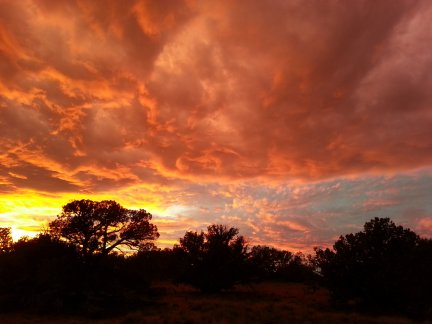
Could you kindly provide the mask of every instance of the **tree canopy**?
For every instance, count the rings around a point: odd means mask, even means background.
[[[253,246],[249,253],[249,262],[255,278],[259,280],[299,281],[303,281],[307,278],[310,278],[313,274],[312,269],[307,266],[306,263],[305,257],[301,252],[294,254],[289,251],[277,249],[277,248],[267,246],[257,245],[258,246]]]
[[[0,311],[32,309],[43,312],[67,312],[111,314],[138,307],[149,301],[145,295],[155,293],[150,288],[151,280],[182,282],[206,292],[212,293],[230,289],[239,284],[261,281],[296,281],[314,285],[324,283],[338,304],[381,313],[396,312],[418,319],[432,318],[432,288],[432,240],[421,238],[411,230],[396,225],[388,218],[375,218],[366,223],[361,231],[339,237],[331,249],[317,249],[314,257],[266,246],[249,247],[237,228],[224,225],[210,225],[205,232],[188,231],[172,249],[157,249],[151,242],[158,237],[157,227],[150,223],[151,215],[144,210],[129,210],[112,201],[75,200],[64,206],[61,214],[49,224],[49,231],[32,238],[25,237],[16,242],[12,241],[11,228],[0,228],[0,301]],[[131,249],[139,252],[130,255],[111,253],[118,249]]]
[[[12,245],[11,227],[1,227],[0,230],[0,253],[9,252]]]
[[[229,228],[224,225],[209,225],[206,233],[202,232],[186,232],[183,238],[180,238],[180,245],[176,249],[185,255],[187,266],[184,274],[183,281],[192,285],[206,292],[216,292],[225,289],[229,289],[235,284],[245,279],[245,268],[247,264],[247,247],[243,236],[238,235],[240,231],[236,228]]]
[[[390,309],[406,309],[413,306],[420,312],[418,301],[425,299],[427,289],[421,286],[431,286],[431,281],[426,274],[424,264],[431,264],[430,242],[421,238],[413,231],[396,225],[388,218],[374,218],[365,224],[363,230],[357,233],[341,236],[335,243],[332,250],[328,249],[322,250],[317,248],[315,260],[325,282],[332,292],[336,301],[343,302],[355,302],[369,308],[377,308],[381,310]],[[416,278],[422,278],[423,283],[419,283]]]
[[[118,250],[123,251],[124,249],[137,250],[146,248],[148,243],[158,238],[159,234],[155,225],[150,223],[152,215],[143,209],[137,210],[131,210],[123,207],[115,201],[107,200],[98,202],[90,200],[75,200],[63,206],[63,211],[56,219],[49,223],[49,233],[55,237],[59,237],[76,246],[81,252],[85,256],[98,253],[104,255],[108,254],[114,250]]]

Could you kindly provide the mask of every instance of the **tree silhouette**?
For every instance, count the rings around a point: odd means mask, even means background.
[[[306,265],[305,256],[301,253],[294,254],[291,252],[284,250],[277,249],[272,247],[259,245],[257,246],[253,246],[249,254],[249,262],[256,279],[261,280],[304,281],[313,276],[312,269]]]
[[[145,249],[149,243],[159,237],[157,227],[149,222],[153,216],[143,209],[137,210],[131,210],[124,208],[116,202],[108,200],[98,202],[90,200],[75,200],[65,205],[61,214],[53,221],[49,225],[49,233],[55,237],[59,237],[78,247],[82,255],[86,256],[94,254],[98,254],[107,255],[115,249],[121,251],[126,248],[133,250]]]
[[[41,311],[56,311],[60,305],[64,303],[69,296],[78,289],[83,282],[78,270],[81,264],[77,257],[77,252],[75,248],[46,234],[41,234],[34,238],[23,237],[12,244],[10,253],[2,255],[0,259],[0,298],[2,302],[0,306],[0,311],[18,310],[23,308]]]
[[[0,230],[0,253],[5,253],[10,251],[12,244],[11,228],[9,227],[1,227]]]
[[[65,241],[45,233],[32,238],[24,237],[12,244],[11,253],[0,253],[0,313],[12,311],[20,312],[27,311],[42,313],[53,313],[80,314],[92,316],[109,316],[123,313],[141,305],[146,300],[150,281],[130,259],[120,254],[111,253],[105,256],[99,254],[84,258],[76,246],[69,244]]]
[[[249,261],[253,269],[254,275],[261,279],[274,279],[280,271],[280,270],[288,265],[293,255],[291,252],[279,250],[271,247],[258,245],[259,246],[253,246],[249,254]]]
[[[404,307],[409,304],[407,291],[413,279],[408,275],[419,260],[414,262],[413,258],[421,242],[419,236],[411,230],[396,225],[388,218],[376,218],[364,224],[364,230],[357,233],[342,236],[334,243],[333,250],[327,249],[317,249],[315,260],[318,268],[332,292],[335,300],[342,302],[354,302],[370,308],[389,309],[395,309]]]
[[[228,289],[232,287],[236,284],[246,279],[245,275],[245,271],[247,264],[247,249],[245,241],[243,237],[238,235],[240,231],[236,228],[229,228],[224,225],[212,225],[207,228],[207,233],[186,232],[185,236],[180,239],[180,246],[176,247],[176,250],[184,255],[187,264],[183,278],[183,281],[192,285],[205,292],[217,292],[224,289]]]

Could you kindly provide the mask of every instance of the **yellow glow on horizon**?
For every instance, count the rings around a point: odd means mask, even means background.
[[[33,237],[37,235],[38,233],[39,232],[24,230],[18,227],[14,226],[12,226],[11,229],[12,238],[14,242],[18,241],[20,238],[25,237]]]
[[[163,240],[158,239],[156,243],[157,246],[161,248],[167,247],[171,247],[176,244],[179,244],[179,241],[177,240],[172,240],[166,239],[168,240],[161,239]]]
[[[14,193],[0,195],[0,227],[11,227],[14,241],[18,240],[20,237],[27,236],[33,237],[42,231],[47,226],[49,221],[55,218],[61,211],[63,206],[71,201],[79,199],[91,199],[96,201],[105,200],[115,200],[126,208],[133,209],[138,209],[142,208],[154,215],[164,215],[166,210],[154,203],[155,199],[151,199],[153,203],[139,203],[137,199],[128,199],[127,195],[121,192],[100,194],[64,193],[50,194],[29,190],[24,190]]]

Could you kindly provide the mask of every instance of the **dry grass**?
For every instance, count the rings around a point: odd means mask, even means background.
[[[353,313],[342,312],[333,310],[329,303],[328,293],[323,289],[313,292],[304,285],[300,284],[274,283],[265,283],[239,287],[233,291],[215,295],[204,295],[189,287],[161,283],[155,286],[156,294],[148,305],[140,310],[117,318],[100,320],[77,318],[36,317],[27,315],[6,315],[0,316],[0,323],[60,323],[64,324],[75,323],[116,323],[120,324],[147,323],[401,323],[412,323],[408,319],[393,317],[376,317]]]

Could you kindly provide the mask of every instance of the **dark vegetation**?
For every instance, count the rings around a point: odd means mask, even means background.
[[[332,250],[328,249],[323,250],[317,249],[314,261],[324,283],[330,290],[335,303],[342,305],[350,305],[373,311],[399,312],[419,319],[432,317],[432,240],[420,238],[417,234],[410,230],[396,225],[388,218],[376,218],[364,224],[364,230],[358,233],[341,236],[334,245]]]
[[[221,294],[227,298],[245,287],[248,297],[244,293],[240,298],[263,297],[256,291],[246,289],[258,283],[272,283],[286,287],[282,282],[301,285],[310,293],[308,299],[313,300],[315,291],[328,291],[336,309],[363,311],[375,314],[395,314],[420,319],[432,319],[432,240],[421,238],[411,230],[395,225],[389,218],[376,218],[366,223],[362,232],[341,236],[331,249],[316,249],[315,255],[306,256],[266,246],[249,246],[236,228],[219,225],[210,225],[205,232],[187,232],[172,249],[159,249],[153,244],[159,235],[156,226],[150,223],[152,216],[144,210],[128,210],[113,201],[96,202],[89,200],[79,200],[67,204],[45,232],[34,238],[23,238],[13,243],[10,228],[0,228],[0,313],[11,312],[109,317],[132,312],[161,309],[166,291],[160,288],[160,283],[171,283],[177,285],[188,285],[204,298],[216,298]]]

